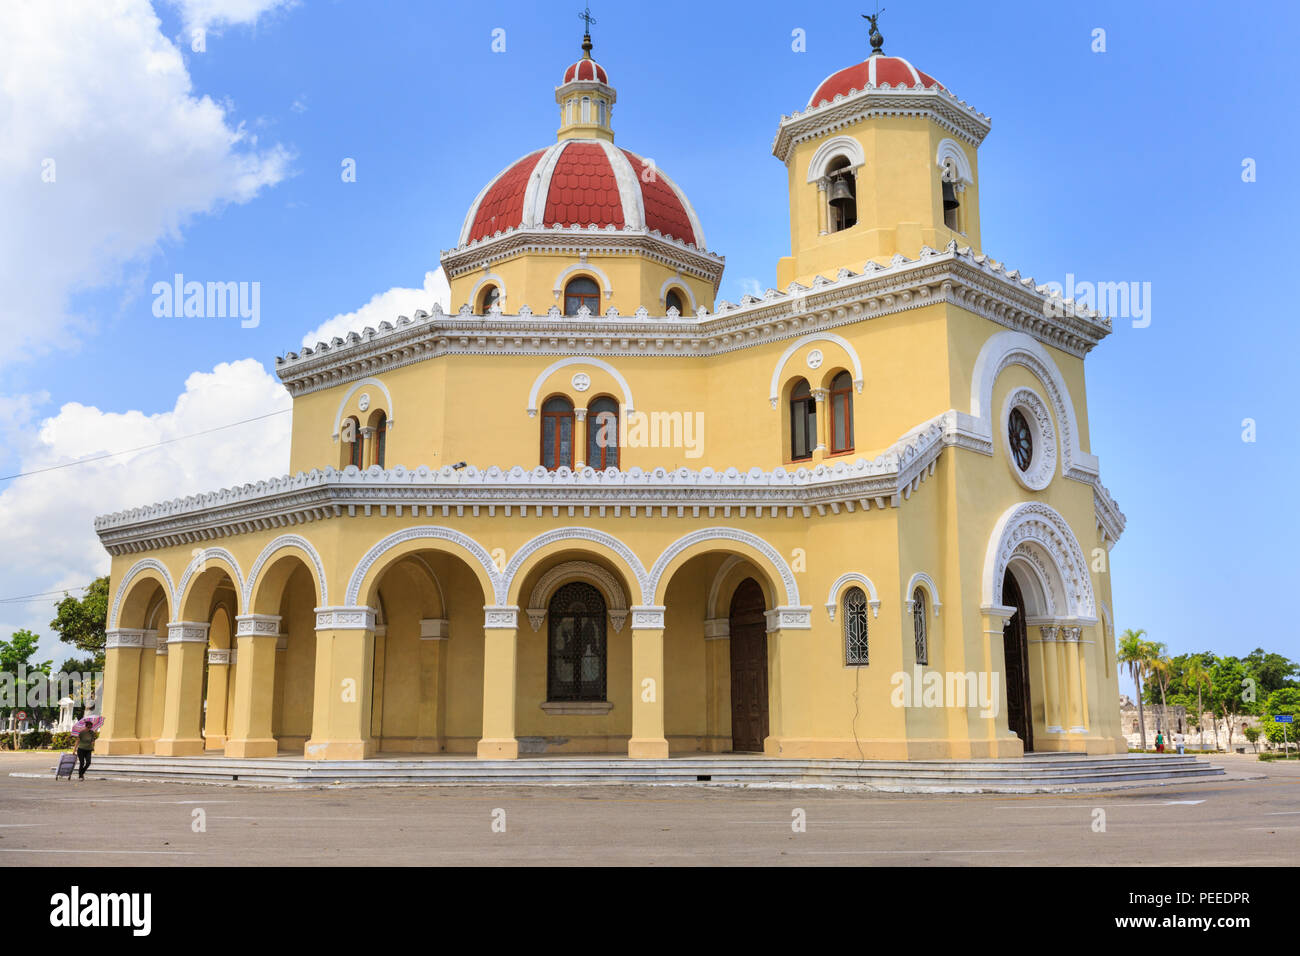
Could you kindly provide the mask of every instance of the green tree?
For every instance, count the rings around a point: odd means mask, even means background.
[[[1298,742],[1297,736],[1300,732],[1300,723],[1293,723],[1286,726],[1273,720],[1274,715],[1290,715],[1300,722],[1300,688],[1284,687],[1273,692],[1267,699],[1260,715],[1265,738],[1275,745],[1282,746],[1285,742],[1294,747]]]
[[[1143,679],[1147,676],[1150,653],[1150,643],[1143,640],[1146,633],[1144,629],[1127,629],[1120,635],[1118,662],[1126,668],[1136,687],[1136,698],[1139,714],[1139,726],[1141,749],[1145,751],[1147,746],[1143,699]]]
[[[1160,642],[1151,642],[1149,648],[1148,669],[1149,679],[1159,688],[1162,715],[1161,726],[1167,741],[1171,730],[1168,714],[1167,692],[1171,675],[1173,671],[1173,664],[1170,658],[1165,653],[1167,649],[1165,644]]]
[[[1260,736],[1260,729],[1256,726],[1246,726],[1243,731],[1244,736],[1252,745],[1258,754],[1258,749],[1257,742]]]
[[[1196,697],[1196,702],[1195,726],[1200,728],[1204,713],[1203,692],[1212,682],[1209,669],[1203,659],[1204,655],[1197,655],[1190,657],[1183,669],[1182,676],[1188,695],[1194,690]],[[1214,728],[1216,750],[1218,745],[1217,722]],[[1203,746],[1203,732],[1200,737]]]
[[[1234,657],[1224,657],[1219,660],[1211,671],[1212,685],[1212,704],[1218,716],[1224,720],[1227,726],[1227,749],[1232,750],[1234,722],[1238,715],[1246,711],[1247,702],[1243,700],[1242,695],[1247,674],[1242,662]]]
[[[1300,673],[1300,664],[1276,653],[1267,653],[1261,648],[1257,648],[1241,660],[1248,675],[1256,680],[1262,700],[1268,695],[1282,688],[1298,686],[1296,678]]]
[[[96,579],[81,598],[66,595],[56,606],[56,616],[49,626],[60,635],[60,640],[71,644],[79,650],[91,653],[94,663],[93,671],[102,671],[104,666],[104,649],[109,597],[109,578],[105,576]]]
[[[26,711],[33,722],[48,716],[48,700],[44,706],[31,704],[27,699],[37,674],[43,675],[41,680],[49,675],[50,661],[32,662],[31,658],[36,651],[40,637],[29,630],[21,629],[13,633],[9,641],[0,641],[0,715],[7,719],[15,711],[20,709]],[[20,700],[25,702],[19,707]]]

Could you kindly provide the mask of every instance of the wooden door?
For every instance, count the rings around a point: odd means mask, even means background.
[[[736,590],[730,606],[730,648],[733,752],[762,752],[764,740],[768,735],[768,672],[765,604],[762,590],[753,579],[745,579]]]
[[[1016,613],[1004,626],[1004,652],[1007,701],[1006,705],[1009,729],[1015,732],[1023,742],[1025,753],[1033,750],[1026,626],[1024,600],[1013,574],[1007,570],[1004,580],[1003,589],[1003,604],[1016,609]]]

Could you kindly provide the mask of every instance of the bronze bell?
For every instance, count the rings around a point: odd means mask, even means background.
[[[946,213],[957,209],[960,204],[956,196],[956,192],[954,184],[945,180],[942,185],[943,208]]]
[[[845,205],[853,203],[854,197],[851,186],[845,177],[836,177],[832,182],[830,187],[829,200],[832,205]]]

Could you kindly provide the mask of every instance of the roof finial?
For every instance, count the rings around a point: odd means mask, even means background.
[[[877,26],[877,21],[879,17],[885,11],[882,9],[878,9],[875,15],[862,14],[863,18],[868,20],[870,25],[870,35],[869,37],[872,48],[870,56],[883,55],[883,45],[884,39]]]
[[[591,59],[590,55],[592,48],[592,44],[590,32],[591,25],[598,21],[590,13],[589,5],[585,5],[584,11],[578,16],[585,21],[586,25],[582,47],[584,54],[584,59]]]

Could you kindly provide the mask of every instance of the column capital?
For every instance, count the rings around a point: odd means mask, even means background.
[[[1013,618],[1017,612],[1015,607],[991,604],[980,606],[981,613],[987,617],[994,618],[998,618],[1005,622]]]
[[[276,636],[279,632],[281,620],[280,615],[258,614],[236,615],[236,637],[249,636]]]
[[[449,636],[449,619],[422,619],[420,623],[421,627],[420,640],[447,640]]]
[[[374,631],[377,610],[367,606],[328,606],[315,608],[316,618],[316,630],[361,630]]]
[[[106,631],[105,636],[105,649],[126,648],[140,648],[144,647],[146,631],[142,629],[132,629],[118,628]]]
[[[665,625],[665,606],[647,605],[635,605],[630,608],[632,630],[646,630],[663,629]]]
[[[518,625],[518,616],[519,610],[518,606],[508,605],[484,605],[484,629],[516,629]]]
[[[207,652],[207,663],[213,665],[233,665],[236,663],[237,651],[234,649],[218,648],[209,648]]]
[[[765,612],[768,633],[790,630],[810,630],[812,626],[812,606],[779,606]]]
[[[706,641],[728,639],[730,638],[730,622],[729,618],[717,618],[704,620],[704,637]]]
[[[168,644],[194,643],[207,643],[210,624],[201,622],[190,622],[181,621],[168,623]]]

